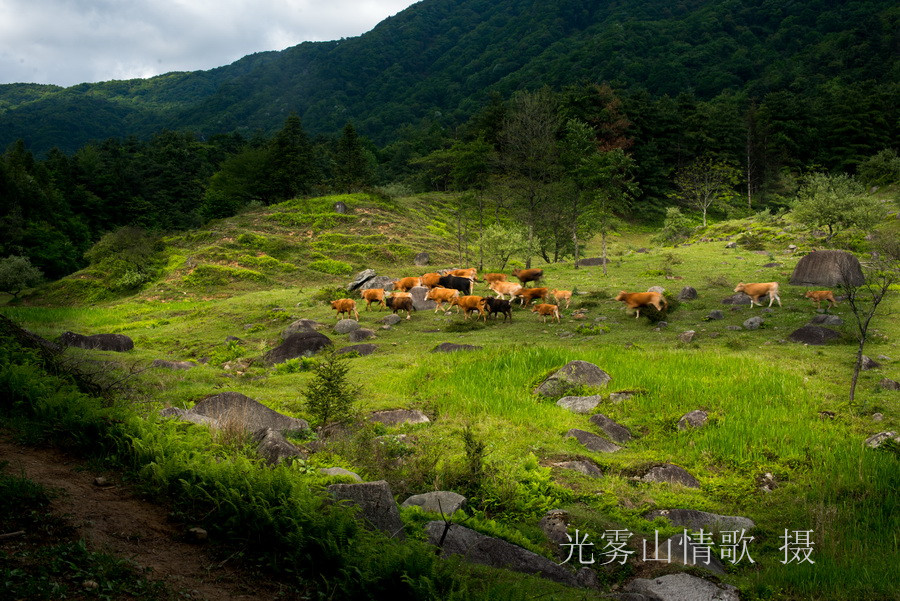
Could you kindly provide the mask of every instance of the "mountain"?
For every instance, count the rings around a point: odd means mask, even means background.
[[[729,90],[757,98],[779,91],[812,94],[826,86],[862,84],[884,86],[896,93],[898,78],[898,6],[888,0],[837,1],[703,0],[610,0],[603,2],[584,0],[423,0],[358,37],[328,42],[304,43],[282,51],[253,54],[216,70],[165,74],[154,78],[82,84],[68,88],[29,84],[0,85],[0,148],[22,137],[36,153],[55,146],[70,152],[92,139],[146,135],[164,128],[191,129],[207,136],[236,130],[243,133],[272,132],[294,110],[311,133],[335,133],[351,119],[359,131],[382,144],[393,140],[401,127],[429,118],[448,125],[460,122],[484,105],[491,92],[507,95],[518,89],[606,80],[621,88],[643,88],[655,95],[675,95],[686,91],[707,99]]]

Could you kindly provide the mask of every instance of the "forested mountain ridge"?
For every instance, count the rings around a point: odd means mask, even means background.
[[[20,138],[39,154],[54,146],[71,152],[93,139],[130,135],[147,136],[163,128],[192,129],[205,136],[237,130],[246,133],[275,131],[294,110],[311,133],[336,133],[348,120],[379,143],[392,142],[399,128],[429,118],[446,125],[462,122],[485,103],[492,90],[506,96],[517,89],[591,81],[610,81],[620,88],[643,88],[655,96],[688,92],[705,99],[730,90],[761,99],[767,94],[782,91],[814,97],[830,88],[849,86],[866,96],[874,91],[896,97],[899,8],[888,0],[783,2],[718,0],[714,2],[650,0],[524,2],[520,0],[425,0],[384,21],[363,36],[330,42],[304,43],[285,50],[250,55],[230,65],[207,71],[168,74],[148,79],[82,84],[68,88],[22,84],[0,85],[0,143],[4,146]]]

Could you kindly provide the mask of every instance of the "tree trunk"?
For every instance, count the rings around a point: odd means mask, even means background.
[[[861,368],[863,354],[863,350],[865,342],[865,335],[861,335],[858,350],[851,383],[849,398],[850,403],[853,403],[855,395],[855,390]]]

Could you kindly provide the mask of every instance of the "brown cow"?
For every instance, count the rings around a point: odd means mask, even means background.
[[[356,307],[356,302],[351,299],[345,298],[331,301],[331,307],[337,311],[337,319],[340,320],[340,316],[344,313],[347,313],[349,320],[351,313],[355,315],[356,321],[359,321],[359,316]]]
[[[450,306],[456,305],[464,310],[465,319],[468,319],[470,311],[477,311],[481,314],[482,318],[486,321],[486,317],[485,306],[486,302],[484,298],[479,296],[463,296],[452,299]]]
[[[395,315],[399,311],[407,311],[407,319],[411,319],[411,311],[414,310],[413,301],[410,295],[405,295],[401,296],[396,294],[386,299],[387,305]]]
[[[779,285],[777,282],[761,283],[755,283],[745,284],[741,282],[735,287],[734,292],[743,292],[751,298],[751,307],[756,304],[762,305],[757,301],[760,297],[768,294],[770,298],[769,307],[771,307],[773,302],[777,300],[779,307],[782,307],[779,295]]]
[[[628,308],[636,309],[636,319],[639,318],[640,308],[644,306],[653,306],[659,311],[668,306],[666,299],[658,292],[630,293],[625,291],[621,291],[614,300],[625,302]]]
[[[441,274],[437,273],[427,273],[421,276],[421,285],[422,285],[430,289],[438,286]]]
[[[422,278],[418,277],[405,277],[393,282],[394,289],[406,292],[413,287],[422,285]]]
[[[477,268],[467,268],[465,269],[457,269],[451,270],[444,275],[451,275],[459,277],[463,277],[471,280],[476,281],[477,277]]]
[[[822,301],[828,301],[830,304],[828,308],[833,308],[838,304],[831,290],[821,290],[819,291],[807,291],[805,294],[805,298],[811,298],[816,304],[817,309],[819,309]]]
[[[519,279],[523,287],[527,285],[528,282],[536,282],[543,278],[543,270],[535,268],[536,269],[515,269],[512,274]]]
[[[434,300],[437,304],[435,311],[436,312],[442,309],[442,304],[445,302],[452,303],[452,300],[459,297],[459,291],[454,289],[449,289],[441,287],[435,287],[428,291],[426,295],[426,300]]]
[[[488,273],[483,276],[485,284],[491,285],[496,282],[507,282],[507,275],[502,273]]]
[[[381,306],[386,307],[384,297],[384,288],[372,288],[370,289],[362,290],[361,293],[362,298],[366,301],[366,311],[368,311],[371,303],[374,302],[378,302]]]
[[[521,304],[525,306],[529,305],[531,301],[536,299],[545,300],[549,292],[548,288],[526,288],[522,287],[516,294],[516,296],[521,297]]]
[[[510,294],[510,301],[522,288],[522,286],[511,282],[494,282],[488,287],[497,294],[497,298],[505,298],[505,294]]]
[[[546,322],[547,316],[555,317],[558,323],[560,319],[559,309],[557,305],[543,303],[535,305],[532,309],[532,313],[537,313],[542,316],[545,324]]]
[[[570,300],[571,302],[572,291],[562,290],[558,290],[554,289],[549,292],[556,300],[558,305],[562,300],[566,300],[566,304],[565,308],[569,308]]]

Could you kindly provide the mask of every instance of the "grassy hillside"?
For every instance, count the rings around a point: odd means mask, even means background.
[[[668,249],[652,245],[649,232],[633,230],[612,239],[608,276],[598,267],[544,264],[546,286],[577,291],[560,324],[542,321],[528,310],[516,309],[511,322],[465,320],[455,313],[421,312],[389,329],[380,329],[384,311],[361,312],[361,326],[375,330],[376,353],[351,359],[351,380],[362,386],[361,409],[419,408],[432,418],[428,425],[369,429],[330,443],[302,464],[307,467],[342,465],[369,480],[386,479],[400,502],[409,494],[455,488],[471,497],[465,523],[550,555],[554,549],[536,525],[548,508],[568,509],[574,524],[601,548],[604,530],[627,528],[638,536],[673,535],[681,529],[642,517],[648,510],[684,507],[755,519],[750,555],[758,563],[730,567],[724,579],[742,589],[742,599],[893,599],[899,594],[896,579],[898,515],[898,455],[894,450],[870,450],[861,443],[871,434],[900,427],[897,392],[883,390],[877,383],[884,377],[900,380],[900,301],[895,293],[880,313],[866,354],[879,359],[883,367],[862,373],[855,404],[847,402],[855,345],[851,315],[843,304],[831,312],[844,318],[840,339],[819,348],[787,342],[788,335],[816,314],[803,289],[786,284],[797,259],[816,244],[785,218],[715,223],[690,244]],[[299,362],[269,368],[258,359],[279,343],[282,330],[299,317],[318,320],[338,348],[351,343],[330,329],[336,318],[325,300],[364,267],[398,278],[453,264],[452,238],[443,219],[450,197],[434,196],[382,201],[360,196],[294,201],[258,210],[165,240],[165,266],[158,280],[135,296],[85,303],[102,285],[103,273],[82,272],[51,285],[24,305],[4,307],[1,312],[48,339],[68,330],[86,334],[122,332],[134,339],[136,349],[124,355],[92,353],[127,370],[146,368],[154,359],[193,360],[198,364],[187,372],[148,368],[130,380],[136,406],[149,416],[165,405],[188,407],[205,395],[226,390],[239,391],[281,412],[309,419],[300,394],[313,375]],[[532,389],[551,371],[576,358],[597,364],[614,378],[597,410],[629,428],[635,438],[616,454],[592,453],[564,434],[571,428],[598,431],[587,420],[533,394]],[[665,327],[628,314],[613,298],[619,290],[641,291],[659,284],[674,298],[686,284],[698,290],[698,300],[674,303]],[[739,281],[781,281],[783,307],[764,308],[721,304]],[[784,530],[813,530],[815,565],[781,564]],[[681,465],[701,482],[699,490],[638,480],[649,468],[665,463]],[[605,586],[673,568],[644,563],[598,571]],[[485,444],[484,475],[473,481],[464,430]],[[580,458],[593,460],[605,474],[596,480],[550,464]],[[697,408],[709,412],[710,423],[701,429],[681,431],[674,426],[681,416]],[[478,345],[481,350],[440,355],[429,352],[442,342]],[[737,328],[750,316],[763,315],[763,326],[755,331]],[[428,268],[413,266],[412,256],[425,249],[433,260]],[[629,401],[612,402],[608,392],[638,391]],[[353,210],[345,216],[330,210],[339,199]],[[729,235],[742,242],[731,250],[718,238]],[[777,485],[768,493],[761,489],[769,473]],[[689,344],[678,339],[687,329],[697,333]],[[599,240],[592,240],[586,256],[599,254]],[[712,310],[723,310],[725,319],[707,320]],[[413,530],[421,517],[405,515]]]

